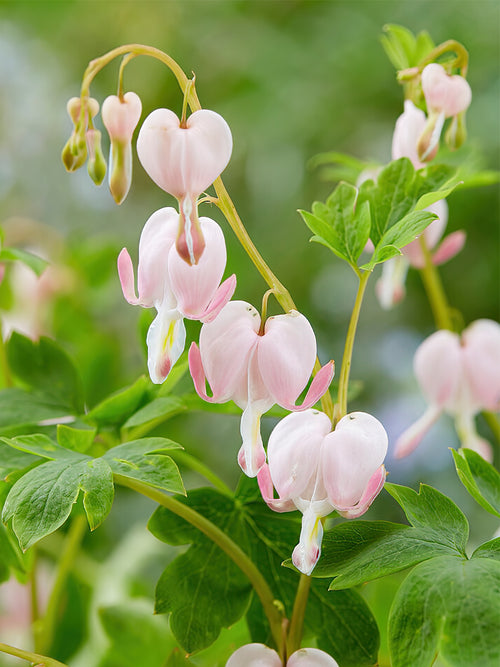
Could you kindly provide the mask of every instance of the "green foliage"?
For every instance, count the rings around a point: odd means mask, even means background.
[[[83,504],[90,528],[94,530],[107,516],[111,508],[114,495],[113,475],[137,479],[153,487],[175,493],[184,493],[184,488],[176,463],[164,453],[179,447],[178,443],[162,438],[146,438],[125,443],[109,450],[102,457],[94,458],[56,443],[43,433],[9,439],[3,438],[3,444],[16,450],[50,460],[24,473],[12,486],[4,504],[2,519],[5,524],[12,519],[12,528],[24,551],[42,538],[58,529],[68,518],[80,492],[83,491]],[[87,430],[80,437],[72,435],[70,443],[81,442],[89,436]],[[68,442],[68,434],[64,432],[62,443]],[[22,466],[27,462],[21,459]]]
[[[468,561],[460,557],[442,556],[420,564],[408,576],[396,595],[389,618],[389,642],[393,667],[406,667],[410,665],[429,667],[433,664],[438,651],[446,663],[454,667],[496,667],[500,660],[500,644],[498,640],[500,629],[500,563],[492,558],[474,558]]]
[[[226,555],[190,525],[164,508],[159,508],[152,517],[148,526],[155,536],[173,545],[191,544],[190,548],[167,566],[158,583],[156,594],[156,610],[162,612],[171,612],[171,629],[181,645],[189,652],[201,649],[213,642],[223,627],[234,623],[246,612],[252,640],[272,645],[272,639],[258,599],[251,596],[250,583]],[[234,499],[211,489],[197,489],[182,500],[225,531],[246,552],[261,571],[286,613],[290,617],[298,583],[297,573],[281,567],[283,560],[289,556],[299,537],[300,525],[295,514],[281,515],[271,512],[258,497],[255,481],[244,478]],[[334,655],[342,667],[375,664],[378,650],[378,628],[366,604],[355,591],[328,592],[325,581],[317,581],[312,584],[306,616],[306,636],[315,637],[320,647]]]
[[[430,36],[427,31],[422,31],[415,36],[414,34],[405,27],[393,24],[389,24],[383,27],[385,34],[380,36],[380,40],[385,51],[389,59],[397,70],[401,70],[418,65],[430,52],[434,48],[434,44]]]
[[[145,376],[142,376],[130,386],[117,392],[106,398],[86,414],[86,420],[101,427],[121,425],[144,404],[147,398],[149,388],[151,383]]]
[[[461,449],[457,451],[452,450],[453,457],[458,475],[465,487],[476,501],[486,510],[495,516],[500,517],[500,475],[495,468],[476,452],[469,449]]]
[[[29,570],[30,562],[30,558],[22,552],[15,537],[12,532],[11,528],[0,523],[0,583],[8,580],[13,572],[21,579],[26,579]],[[3,508],[4,502],[10,488],[8,484],[0,481],[0,510]]]
[[[14,435],[28,431],[33,431],[38,423],[47,420],[56,420],[67,415],[69,407],[42,395],[15,387],[0,390],[0,434],[8,436]]]
[[[43,337],[37,342],[14,332],[6,345],[7,358],[11,371],[34,392],[42,396],[44,401],[53,402],[57,406],[65,409],[71,413],[81,414],[83,410],[83,388],[78,372],[71,359],[61,347],[53,340]]]
[[[0,262],[20,261],[31,269],[37,276],[41,275],[49,263],[40,257],[34,254],[19,248],[4,247],[0,251]]]

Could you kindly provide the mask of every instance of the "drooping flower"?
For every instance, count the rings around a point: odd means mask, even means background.
[[[411,100],[405,100],[404,105],[404,112],[397,118],[392,140],[392,159],[396,160],[403,157],[409,157],[416,171],[426,165],[418,159],[417,146],[418,140],[425,126],[426,121],[426,117],[424,112],[416,107]]]
[[[474,418],[477,413],[483,410],[495,411],[500,409],[500,325],[492,320],[481,319],[475,322],[465,329],[461,336],[446,330],[437,331],[426,339],[417,349],[414,359],[414,371],[422,391],[429,403],[429,407],[422,416],[400,436],[396,443],[396,457],[402,457],[408,455],[416,448],[427,431],[444,411],[454,417],[456,429],[463,447],[477,450],[486,460],[491,460],[492,454],[490,444],[478,435],[475,428]]]
[[[258,480],[263,498],[270,508],[279,512],[291,511],[297,509],[303,513],[300,541],[293,551],[292,560],[296,568],[307,575],[311,573],[320,555],[323,530],[321,519],[335,510],[346,518],[354,518],[362,515],[366,511],[383,486],[386,474],[383,462],[387,451],[388,441],[387,435],[381,423],[371,415],[361,412],[350,413],[339,421],[333,431],[331,422],[327,415],[316,410],[308,410],[301,413],[291,414],[281,420],[271,433],[268,446],[268,463],[259,471]],[[278,498],[273,497],[273,486],[278,494]]]
[[[121,96],[111,95],[106,98],[102,106],[102,119],[111,140],[110,149],[109,184],[110,191],[117,204],[122,203],[126,197],[130,188],[132,173],[132,151],[131,144],[133,134],[141,116],[142,106],[139,96],[133,92],[128,92]]]
[[[124,247],[118,258],[118,270],[124,298],[131,304],[157,308],[157,315],[150,327],[147,337],[148,353],[148,366],[152,382],[162,383],[184,349],[185,339],[184,318],[208,322],[215,318],[234,293],[236,278],[234,274],[220,284],[226,266],[226,249],[223,233],[218,224],[209,218],[200,217],[200,226],[206,241],[206,250],[196,265],[188,265],[178,255],[175,244],[178,222],[178,213],[174,208],[166,207],[155,212],[147,221],[140,238],[137,284],[138,294],[136,296],[133,264],[128,252]]]
[[[424,68],[421,76],[422,88],[428,111],[428,118],[418,141],[418,159],[424,162],[433,158],[438,148],[441,133],[445,120],[452,117],[456,119],[469,107],[472,97],[471,89],[465,78],[459,75],[448,75],[443,66],[436,63],[431,63]]]
[[[253,643],[241,647],[234,652],[226,663],[226,667],[282,667],[282,663],[276,651],[262,644],[257,643]],[[333,658],[323,651],[315,648],[306,648],[295,651],[288,659],[285,667],[338,667],[338,663]]]
[[[238,456],[239,463],[244,472],[251,477],[255,476],[266,460],[260,432],[260,417],[276,403],[288,410],[303,410],[314,405],[325,392],[333,377],[334,369],[333,362],[326,364],[316,375],[302,404],[298,406],[296,402],[311,376],[316,357],[316,340],[311,326],[305,317],[296,311],[268,318],[262,331],[260,315],[254,307],[244,301],[233,301],[224,307],[214,321],[203,326],[201,330],[199,347],[193,342],[189,354],[189,365],[197,393],[206,401],[220,403],[232,400],[243,410],[240,429],[243,443]],[[206,379],[212,390],[212,397],[206,394]]]
[[[232,150],[232,135],[226,122],[218,113],[208,110],[199,110],[190,115],[185,123],[181,122],[174,112],[167,109],[157,109],[146,118],[139,133],[137,147],[139,158],[146,172],[159,187],[177,198],[180,210],[179,227],[176,243],[179,255],[189,264],[196,264],[203,252],[205,245],[197,214],[197,199],[202,192],[209,187],[225,168],[230,158]]]

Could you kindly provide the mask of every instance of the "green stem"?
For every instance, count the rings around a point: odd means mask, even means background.
[[[452,330],[454,329],[449,306],[440,276],[436,266],[433,264],[431,254],[427,246],[425,239],[424,234],[420,234],[419,241],[423,253],[425,264],[420,272],[437,328]]]
[[[69,667],[65,664],[52,658],[21,649],[2,643],[0,643],[0,652],[20,658],[32,663],[40,667]]]
[[[1,326],[2,324],[0,319],[0,369],[3,379],[3,383],[5,387],[13,387],[13,381],[10,369],[7,358],[5,344],[1,331]]]
[[[368,280],[371,274],[368,270],[359,275],[359,283],[354,305],[349,324],[346,339],[339,381],[338,396],[334,414],[335,422],[339,421],[347,412],[347,399],[349,378],[352,360],[353,346],[363,298]]]
[[[500,422],[498,416],[494,412],[488,411],[484,411],[481,413],[493,434],[498,444],[500,445]]]
[[[463,45],[455,40],[447,40],[433,49],[419,64],[418,69],[422,72],[426,65],[435,61],[440,56],[448,52],[454,52],[456,56],[455,66],[460,69],[463,76],[466,77],[469,56],[468,52]]]
[[[39,646],[40,628],[40,617],[39,610],[38,591],[37,572],[38,554],[36,545],[33,549],[33,558],[32,567],[30,573],[30,592],[31,614],[31,625],[35,650],[38,650]]]
[[[66,537],[64,549],[57,568],[56,576],[48,602],[40,635],[40,650],[44,652],[50,650],[54,637],[62,595],[75,558],[86,530],[86,519],[84,515],[78,515],[73,520]]]
[[[116,483],[129,488],[151,499],[179,516],[197,528],[208,537],[228,555],[248,578],[260,600],[269,622],[273,638],[278,648],[280,655],[284,655],[284,650],[282,634],[282,616],[275,602],[274,596],[264,577],[252,561],[230,537],[210,521],[190,507],[165,493],[138,480],[114,473],[114,478]]]
[[[185,465],[190,469],[198,473],[210,482],[217,489],[224,494],[233,496],[232,490],[207,466],[195,457],[182,450],[173,450],[170,455],[177,461]]]
[[[300,648],[302,638],[305,614],[309,593],[312,581],[311,577],[305,574],[301,574],[295,598],[288,635],[287,646],[287,654],[289,657],[292,653]]]

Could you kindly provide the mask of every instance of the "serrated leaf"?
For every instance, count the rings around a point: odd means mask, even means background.
[[[60,446],[66,449],[74,451],[78,453],[84,453],[92,446],[96,433],[96,429],[76,429],[60,423],[57,427],[57,441]]]
[[[311,240],[327,247],[332,251],[340,258],[346,261],[350,261],[348,257],[342,249],[342,244],[329,224],[319,217],[306,211],[300,211],[300,213],[306,224],[314,234]]]
[[[496,469],[476,452],[469,449],[461,449],[458,452],[452,449],[452,452],[458,476],[468,491],[477,502],[486,510],[495,516],[500,517],[500,475]]]
[[[113,394],[105,399],[86,414],[86,419],[90,422],[101,426],[120,425],[124,423],[131,415],[135,413],[142,404],[146,397],[149,386],[149,382],[145,376],[141,376],[134,384]]]
[[[14,331],[6,345],[6,351],[9,365],[13,373],[31,388],[44,395],[45,400],[49,399],[66,408],[71,413],[80,414],[83,410],[83,392],[82,383],[76,368],[67,353],[52,340],[48,338],[42,337],[36,342]]]
[[[4,247],[0,251],[0,262],[13,261],[19,261],[30,268],[37,276],[41,276],[41,275],[47,267],[49,263],[44,259],[30,252],[17,248]]]
[[[330,586],[331,590],[350,588],[374,579],[394,573],[436,556],[455,553],[454,549],[431,541],[426,530],[384,521],[371,521],[357,520],[342,523],[324,533],[321,556],[313,572],[313,577],[335,577]]]
[[[73,451],[60,446],[45,434],[31,434],[33,435],[19,436],[10,439],[2,437],[0,440],[5,444],[11,447],[43,458],[52,460],[59,459],[65,459],[69,461],[77,461],[82,459],[81,455]]]
[[[411,665],[429,667],[434,663],[438,651],[445,663],[456,667],[496,667],[500,660],[500,644],[498,640],[500,629],[500,562],[494,559],[478,558],[467,561],[457,557],[444,556],[419,564],[408,576],[400,588],[394,600],[389,619],[389,643],[393,667],[407,667]]]
[[[91,531],[95,530],[104,520],[110,512],[113,503],[114,495],[113,473],[107,462],[101,458],[91,460],[87,461],[86,466],[83,470],[80,480],[80,487],[83,492],[83,504]]]
[[[471,558],[494,558],[500,561],[500,537],[498,537],[481,545],[473,552]]]
[[[68,518],[79,493],[79,484],[86,462],[82,460],[75,464],[71,464],[65,459],[61,459],[47,462],[31,470],[21,477],[12,487],[5,502],[2,517],[3,522],[7,522],[12,518],[12,528],[20,542],[21,548],[25,551],[37,541],[58,529]]]
[[[393,247],[400,249],[418,237],[432,221],[436,219],[437,215],[427,211],[412,211],[388,229],[381,238],[380,245],[381,248],[388,247]],[[377,256],[380,247],[376,247],[374,256]]]
[[[387,491],[398,503],[402,508],[411,524],[416,528],[421,528],[426,531],[429,541],[450,547],[461,555],[465,555],[465,548],[467,543],[469,528],[467,520],[463,513],[452,500],[432,487],[422,484],[420,486],[419,493],[410,488],[394,484],[386,483],[384,487]]]
[[[173,493],[185,494],[184,486],[177,466],[171,458],[163,453],[173,449],[182,448],[179,444],[165,438],[144,438],[120,445],[111,449],[102,457],[109,465],[113,473],[141,481],[153,487]]]

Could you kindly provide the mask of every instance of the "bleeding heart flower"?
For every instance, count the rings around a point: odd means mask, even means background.
[[[241,647],[233,653],[226,664],[226,667],[282,667],[282,662],[276,651],[262,644],[257,643],[253,643]],[[323,651],[315,648],[304,648],[294,652],[287,660],[286,667],[338,667],[338,663],[333,658]]]
[[[202,255],[205,246],[197,214],[197,199],[204,190],[209,187],[225,168],[230,158],[232,150],[232,136],[226,121],[218,114],[209,110],[201,110],[194,112],[183,125],[176,114],[167,109],[157,109],[146,118],[139,133],[137,148],[140,161],[148,174],[157,185],[178,199],[180,211],[179,229],[176,243],[179,255],[189,264],[196,264]]]
[[[262,496],[271,509],[282,512],[298,509],[303,515],[300,540],[292,555],[292,560],[297,569],[306,574],[311,573],[320,555],[323,530],[321,519],[335,510],[348,519],[363,515],[383,486],[386,474],[383,462],[387,451],[388,441],[386,432],[381,423],[371,415],[361,412],[350,413],[339,421],[333,431],[331,421],[324,413],[314,410],[307,410],[301,413],[290,414],[278,423],[272,432],[269,441],[267,454],[269,462],[259,471],[258,480]],[[273,497],[273,486],[279,495],[277,499]]]
[[[260,417],[276,403],[289,410],[303,410],[315,404],[327,389],[333,377],[334,369],[333,362],[326,364],[316,375],[302,404],[297,407],[296,402],[311,376],[316,357],[316,340],[311,326],[305,317],[296,311],[268,318],[262,332],[260,316],[254,307],[244,301],[235,301],[225,305],[214,321],[201,327],[200,346],[192,343],[189,354],[189,365],[197,393],[206,401],[220,403],[232,400],[243,409],[241,432],[243,443],[238,456],[239,463],[245,473],[253,478],[264,464],[265,454],[260,433]],[[207,396],[205,385],[207,379],[212,390],[213,396]]]
[[[405,100],[404,105],[404,112],[398,118],[396,122],[392,140],[392,159],[396,160],[403,157],[409,157],[416,171],[426,165],[418,160],[417,147],[418,140],[425,126],[426,121],[426,117],[424,112],[416,107],[411,100]]]
[[[162,383],[184,349],[185,339],[184,317],[205,322],[212,321],[231,297],[236,287],[236,278],[234,274],[220,285],[226,263],[226,251],[223,233],[216,221],[204,217],[200,218],[200,227],[206,240],[206,250],[197,265],[188,265],[178,255],[175,243],[178,221],[178,213],[174,208],[168,207],[156,211],[147,221],[140,238],[138,272],[138,297],[135,292],[133,263],[128,252],[124,247],[118,258],[118,270],[123,293],[129,303],[146,307],[155,307],[158,313],[147,334],[148,354],[148,365],[152,382]]]
[[[102,107],[102,119],[111,140],[110,151],[109,186],[111,193],[117,204],[122,203],[128,194],[132,177],[132,152],[131,143],[133,134],[141,116],[142,106],[139,96],[133,92],[128,92],[120,97],[113,95],[106,98]]]
[[[414,370],[422,391],[429,402],[429,407],[421,417],[400,436],[396,444],[396,457],[404,457],[416,448],[427,431],[444,411],[454,417],[457,431],[463,447],[477,450],[486,460],[491,460],[492,453],[490,444],[476,433],[474,416],[482,410],[500,410],[500,325],[492,320],[483,319],[472,323],[460,336],[447,330],[437,331],[425,340],[417,349],[414,360]]]

